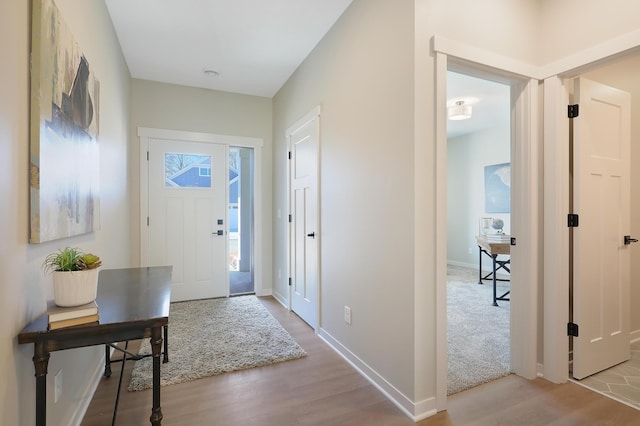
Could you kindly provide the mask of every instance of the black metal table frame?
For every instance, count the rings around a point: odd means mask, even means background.
[[[491,279],[493,284],[493,306],[499,306],[497,302],[498,300],[503,301],[510,301],[510,298],[505,297],[510,294],[510,290],[507,291],[499,297],[497,295],[497,281],[510,282],[510,279],[497,278],[497,271],[503,269],[510,274],[510,258],[505,260],[500,260],[497,258],[499,254],[494,254],[490,253],[478,244],[479,252],[479,279],[478,284],[484,284],[482,280],[487,280]],[[482,254],[484,253],[492,259],[492,271],[483,276],[482,271]]]
[[[163,345],[163,330],[168,324],[171,284],[171,266],[160,267],[132,268],[106,270],[100,271],[97,302],[100,308],[100,318],[99,323],[49,330],[46,312],[24,328],[18,335],[18,344],[34,344],[33,364],[35,368],[36,384],[36,406],[35,414],[36,426],[46,426],[46,380],[50,353],[55,351],[141,339],[149,339],[151,347],[152,367],[152,403],[150,423],[155,426],[160,426],[163,416],[160,404],[160,368]]]
[[[121,366],[112,417],[112,426],[116,425],[117,412],[119,404],[119,400],[125,367],[126,361],[137,361],[154,355],[152,354],[148,354],[142,355],[133,353],[128,351],[128,347],[129,341],[126,341],[124,348],[117,345],[117,343],[109,343],[105,344],[105,367],[103,375],[105,378],[109,378],[112,374],[111,365],[113,363],[121,363]],[[163,344],[164,351],[162,352],[163,358],[162,363],[168,363],[168,325],[164,325],[163,328],[164,335]],[[114,360],[111,359],[111,348],[123,354],[121,358]]]

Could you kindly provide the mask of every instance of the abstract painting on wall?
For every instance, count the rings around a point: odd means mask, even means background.
[[[100,86],[89,63],[52,0],[35,0],[33,4],[32,25],[32,45],[30,141],[30,242],[39,243],[91,232],[99,228],[99,150],[98,143]]]
[[[503,163],[494,165],[486,166],[484,171],[485,175],[485,209],[486,213],[510,213],[510,199],[511,176],[510,163]]]

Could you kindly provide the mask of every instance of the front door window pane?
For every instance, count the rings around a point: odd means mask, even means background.
[[[211,156],[176,153],[165,153],[165,186],[170,187],[211,188]]]

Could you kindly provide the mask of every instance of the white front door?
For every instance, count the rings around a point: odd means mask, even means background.
[[[177,301],[228,296],[229,290],[226,256],[227,246],[226,188],[227,184],[227,147],[219,144],[155,139],[149,139],[149,266],[173,265],[171,300]]]
[[[573,322],[578,325],[578,337],[573,337],[573,378],[580,379],[630,359],[630,319],[629,308],[630,250],[623,238],[630,233],[630,94],[586,79],[577,79],[575,83],[575,99],[579,107],[579,116],[573,119],[573,212],[579,215],[579,226],[573,229]]]
[[[291,211],[290,240],[291,309],[313,328],[318,329],[319,282],[318,259],[319,250],[318,198],[318,115],[315,111],[287,132],[290,150],[290,207]]]

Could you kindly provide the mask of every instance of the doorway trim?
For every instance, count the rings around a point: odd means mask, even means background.
[[[152,128],[138,127],[138,135],[140,142],[140,168],[140,216],[139,220],[140,234],[140,266],[148,266],[148,250],[149,236],[147,222],[147,218],[149,214],[149,165],[147,156],[149,145],[154,140],[180,140],[192,142],[211,143],[229,146],[245,147],[254,149],[254,176],[258,177],[262,176],[262,154],[263,140],[259,138],[224,135],[186,131],[182,131]],[[254,196],[255,221],[254,245],[255,249],[254,278],[255,292],[257,296],[271,295],[271,289],[265,289],[263,277],[263,221],[262,178],[254,179]]]
[[[515,373],[529,379],[535,378],[537,373],[538,299],[540,260],[539,252],[540,220],[540,155],[538,80],[532,77],[532,68],[493,54],[486,54],[482,50],[457,43],[452,44],[440,37],[434,37],[433,44],[436,55],[436,200],[436,242],[438,255],[436,261],[436,340],[437,344],[436,355],[437,374],[436,381],[436,407],[438,411],[446,410],[447,392],[447,341],[446,278],[447,274],[446,245],[446,191],[447,185],[446,88],[447,70],[461,70],[467,74],[509,84],[511,88],[512,168],[519,171],[513,180],[519,190],[511,196],[515,220],[512,221],[512,233],[518,240],[512,252],[519,266],[512,271],[512,280],[523,284],[512,288],[511,331],[511,364]]]

